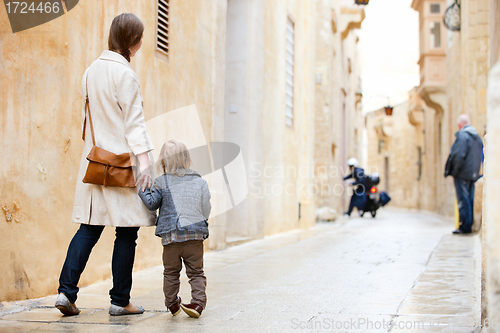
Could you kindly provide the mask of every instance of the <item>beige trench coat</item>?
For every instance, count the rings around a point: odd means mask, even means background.
[[[118,53],[106,50],[101,55],[85,72],[82,81],[83,100],[82,113],[82,127],[85,119],[85,107],[86,85],[88,88],[89,104],[91,112],[96,144],[99,147],[117,154],[131,152],[136,155],[150,151],[154,148],[146,131],[142,105],[143,101],[140,90],[137,76],[126,59]],[[106,187],[83,183],[82,180],[87,169],[88,162],[86,158],[93,145],[88,118],[85,128],[85,141],[77,181],[72,218],[73,222],[95,225],[104,225],[116,227],[153,226],[155,221],[155,215],[145,207],[137,193],[137,188]]]

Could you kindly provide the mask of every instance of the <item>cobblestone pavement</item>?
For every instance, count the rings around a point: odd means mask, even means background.
[[[451,235],[455,223],[429,214],[382,209],[375,220],[370,217],[345,219],[330,223],[318,223],[314,229],[294,231],[243,244],[221,251],[207,253],[205,257],[205,269],[208,281],[208,304],[200,319],[189,318],[183,313],[173,318],[163,305],[161,266],[134,273],[133,304],[142,305],[147,310],[143,315],[114,317],[108,316],[110,281],[82,288],[77,303],[83,313],[74,317],[64,317],[53,307],[55,296],[20,302],[3,303],[0,309],[0,332],[19,332],[32,330],[39,332],[305,332],[474,332],[480,323],[480,240],[478,235]],[[182,278],[180,296],[186,301],[190,299],[188,281]]]

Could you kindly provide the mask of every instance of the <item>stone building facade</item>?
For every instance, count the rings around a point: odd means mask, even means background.
[[[393,133],[387,141],[385,154],[406,156],[407,151],[419,150],[419,155],[414,154],[396,163],[390,183],[394,205],[402,207],[424,209],[450,216],[454,213],[455,190],[451,178],[443,179],[444,166],[457,129],[456,120],[460,114],[467,114],[480,135],[488,133],[485,137],[485,154],[484,177],[476,183],[474,226],[472,230],[480,231],[482,242],[482,323],[497,326],[500,319],[499,294],[499,283],[500,251],[498,244],[500,226],[497,200],[499,184],[497,153],[500,135],[500,104],[499,100],[500,82],[500,22],[500,3],[495,0],[472,0],[452,1],[414,0],[411,6],[420,13],[421,73],[421,85],[410,92],[408,105],[403,104],[395,108],[392,118]],[[435,34],[437,21],[441,22],[446,9],[458,5],[459,9],[458,31],[447,31],[441,40],[443,48],[441,54],[428,48],[436,41],[435,36],[429,40],[428,34]],[[367,127],[369,138],[377,139],[377,124],[387,122],[387,116],[380,110],[367,115]],[[421,176],[418,181],[401,175],[397,176],[396,170],[409,165],[408,173],[412,176],[416,160]],[[401,199],[402,188],[411,188],[416,205]],[[369,149],[369,162],[380,166],[380,161]],[[396,140],[399,132],[405,132],[404,136]]]
[[[452,141],[451,135],[457,130],[451,121],[450,112],[447,101],[447,92],[446,87],[448,75],[447,70],[447,46],[446,42],[447,30],[443,23],[443,16],[447,7],[446,1],[413,0],[412,8],[419,12],[420,24],[420,85],[413,93],[419,95],[411,98],[410,108],[415,125],[422,131],[420,146],[421,150],[422,176],[419,181],[420,195],[422,196],[420,208],[451,216],[454,212],[454,203],[449,180],[444,179],[444,167]]]
[[[483,269],[482,267],[482,323],[487,319],[489,323],[497,325],[500,320],[500,248],[499,244],[500,234],[500,214],[498,200],[500,181],[500,175],[498,171],[498,166],[500,162],[498,151],[500,144],[500,96],[498,92],[500,88],[500,53],[497,51],[491,53],[497,63],[490,69],[487,97],[487,117],[488,119],[486,141],[485,168],[484,201],[483,209],[482,248]],[[500,39],[500,34],[498,30],[492,31],[492,36]],[[500,21],[500,12],[496,6],[495,18]]]
[[[327,207],[332,208],[339,213],[346,209],[349,193],[344,190],[342,177],[348,172],[346,162],[348,158],[355,157],[361,161],[362,151],[363,116],[361,110],[361,84],[357,45],[359,40],[356,33],[365,17],[364,11],[361,7],[345,2],[325,0],[317,0],[316,5],[316,46],[315,79],[315,110],[314,173],[315,181],[313,189],[315,194],[315,203],[318,208]]]
[[[358,70],[356,66],[356,38],[352,32],[363,13],[353,8],[342,9],[338,1],[280,0],[202,0],[102,1],[79,1],[75,8],[55,20],[25,31],[12,34],[5,8],[0,5],[0,86],[3,92],[0,96],[2,151],[6,157],[0,167],[0,193],[5,219],[0,224],[0,254],[1,258],[0,301],[39,297],[55,292],[66,249],[78,225],[70,223],[76,178],[82,148],[80,116],[82,99],[80,90],[81,74],[107,47],[107,40],[111,19],[121,12],[133,12],[145,23],[144,45],[130,64],[139,76],[146,120],[154,127],[157,118],[180,110],[186,114],[195,107],[201,133],[194,133],[194,123],[167,121],[165,127],[188,138],[199,137],[205,142],[231,142],[239,147],[246,170],[236,178],[237,187],[248,187],[248,196],[240,203],[231,202],[234,208],[210,219],[210,237],[206,243],[207,249],[222,249],[231,244],[297,228],[314,226],[317,194],[311,190],[316,182],[314,171],[315,159],[325,154],[330,165],[344,165],[347,154],[355,154],[357,137],[361,135],[360,124],[344,126],[344,136],[330,137],[323,146],[315,131],[318,113],[318,87],[327,86],[321,96],[330,104],[326,108],[333,130],[359,113]],[[92,255],[81,280],[82,286],[110,276],[109,262],[114,237],[113,230],[106,228]],[[135,269],[139,269],[160,264],[161,245],[152,228],[142,228],[139,234]],[[326,19],[330,29],[330,41],[318,40],[318,6],[326,5],[336,13]],[[318,83],[318,58],[316,52],[318,43],[326,43],[321,49],[336,60],[326,70],[333,75]],[[158,37],[160,1],[168,16],[168,39]],[[228,200],[227,194],[211,182],[212,205],[218,207]],[[350,118],[338,118],[342,106]],[[335,145],[343,148],[330,155]],[[336,205],[332,196],[327,204]],[[326,148],[327,154],[317,152]]]
[[[227,213],[227,236],[236,241],[259,238],[267,235],[300,227],[311,227],[314,223],[314,204],[307,190],[312,179],[297,171],[312,163],[314,131],[314,101],[312,93],[314,86],[314,53],[310,52],[314,47],[315,40],[308,37],[314,34],[314,1],[263,1],[233,0],[228,2],[227,13],[226,79],[225,92],[225,141],[237,143],[241,148],[247,165],[249,192],[245,201]]]
[[[367,173],[378,172],[380,176],[379,189],[389,193],[391,197],[391,205],[411,209],[420,209],[425,204],[420,193],[420,181],[424,172],[422,160],[422,148],[420,144],[421,137],[419,127],[412,124],[408,116],[409,102],[405,102],[393,107],[392,116],[387,116],[384,108],[365,115],[368,142],[367,151],[369,164],[366,169]]]
[[[459,31],[451,31],[443,25],[441,29],[445,32],[441,42],[444,52],[443,62],[439,65],[420,63],[422,72],[440,71],[444,73],[438,82],[429,83],[426,75],[421,75],[421,85],[416,89],[423,102],[409,105],[413,113],[422,112],[424,138],[428,146],[432,146],[431,151],[432,156],[426,156],[427,163],[430,167],[429,173],[425,179],[429,180],[427,188],[432,188],[432,192],[428,194],[435,206],[429,205],[424,208],[449,216],[454,215],[454,204],[455,190],[451,177],[444,179],[443,174],[444,166],[451,146],[455,139],[454,135],[458,129],[456,123],[459,114],[467,114],[471,119],[471,124],[483,135],[486,122],[486,95],[488,70],[490,66],[489,55],[490,51],[489,6],[489,0],[460,1],[460,14]],[[425,0],[419,1],[415,0],[412,5],[414,9],[418,10],[421,16],[425,17],[438,2]],[[454,5],[452,1],[440,3],[440,17],[436,16],[436,25],[438,18],[442,21],[447,9]],[[480,222],[480,201],[478,201],[476,219],[476,224]],[[423,58],[426,51],[421,41],[421,53]],[[481,184],[477,191],[481,193],[482,189]],[[421,28],[425,30],[425,22]]]
[[[455,139],[454,135],[458,129],[456,123],[458,116],[463,113],[468,114],[474,126],[482,136],[486,122],[486,97],[487,75],[490,64],[489,57],[490,51],[489,0],[462,1],[460,5],[460,32],[454,32],[447,29],[443,22],[443,16],[454,1],[436,0],[414,0],[411,7],[420,13],[420,85],[409,92],[408,103],[396,107],[394,116],[381,118],[391,118],[394,135],[405,130],[408,135],[399,140],[392,139],[386,147],[390,156],[408,155],[409,160],[403,159],[397,162],[395,157],[390,163],[390,183],[404,184],[407,192],[415,192],[410,203],[398,197],[393,204],[404,207],[422,209],[453,217],[455,210],[455,190],[451,177],[444,179],[444,169],[450,148]],[[476,212],[476,227],[481,223],[481,199],[482,185],[478,184]],[[412,170],[418,168],[418,178],[401,176],[396,176],[395,170],[406,169]],[[371,120],[380,112],[367,115],[367,128],[369,136],[373,137],[375,123]],[[376,160],[373,150],[369,149],[369,164]],[[406,113],[406,118],[399,116]]]
[[[366,115],[366,126],[368,137],[368,165],[379,170],[381,176],[382,188],[388,191],[392,199],[391,205],[407,208],[421,209],[451,215],[454,211],[454,201],[449,198],[447,182],[443,177],[446,158],[451,145],[448,135],[442,135],[452,131],[450,123],[447,122],[449,111],[446,92],[447,75],[446,66],[446,29],[441,21],[446,8],[446,1],[414,0],[411,7],[419,12],[420,38],[420,85],[408,93],[408,102],[395,106],[391,116],[386,115],[384,108]]]
[[[491,52],[489,62],[491,67],[488,77],[487,100],[487,134],[485,138],[485,174],[482,231],[482,292],[482,324],[487,320],[495,325],[495,329],[489,331],[498,331],[498,324],[500,320],[500,249],[499,245],[500,233],[500,215],[498,201],[500,178],[498,166],[500,162],[498,151],[500,144],[500,20],[500,3],[495,0],[489,1],[490,35],[489,43]]]

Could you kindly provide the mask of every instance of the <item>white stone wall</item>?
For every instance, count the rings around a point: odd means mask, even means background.
[[[487,114],[488,118],[486,142],[486,147],[484,197],[485,202],[483,223],[486,229],[483,240],[486,244],[484,248],[486,251],[484,264],[486,265],[486,294],[488,303],[487,310],[487,314],[490,322],[495,321],[498,323],[500,319],[500,244],[499,240],[500,236],[500,207],[498,204],[498,198],[500,194],[500,170],[498,166],[500,163],[500,156],[497,151],[500,144],[500,63],[497,63],[491,70],[489,74],[488,95],[487,101],[488,109]]]
[[[315,20],[314,1],[263,1],[235,0],[228,3],[225,102],[225,141],[235,142],[241,147],[246,164],[249,187],[249,194],[245,201],[226,214],[228,239],[247,238],[261,238],[265,235],[314,225],[314,204],[308,193],[312,177],[298,172],[302,168],[308,168],[313,162],[314,105],[313,90],[314,85],[313,68],[315,38],[311,38]],[[292,127],[285,124],[285,86],[286,24],[289,17],[294,23],[294,118]]]

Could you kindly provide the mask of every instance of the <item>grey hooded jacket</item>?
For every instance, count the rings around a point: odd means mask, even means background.
[[[459,179],[471,181],[475,181],[479,178],[479,174],[482,161],[482,157],[483,143],[475,128],[469,125],[463,128],[455,134],[456,139],[451,148],[450,154],[447,161],[445,169],[445,177],[450,175]]]
[[[159,214],[156,221],[156,228],[155,235],[161,237],[165,234],[172,232],[177,233],[183,240],[198,239],[198,235],[205,239],[208,237],[208,219],[210,214],[211,208],[210,200],[211,196],[207,182],[196,172],[186,168],[186,174],[182,177],[170,174],[165,174],[155,179],[153,187],[144,191],[139,190],[139,195],[146,206],[149,210],[153,211],[159,208]]]

